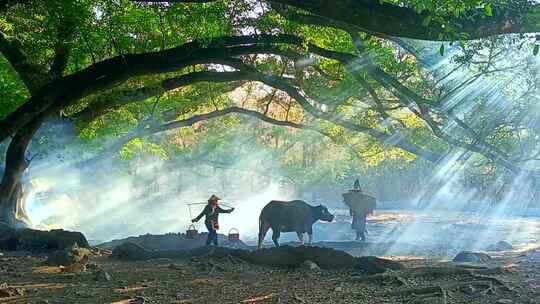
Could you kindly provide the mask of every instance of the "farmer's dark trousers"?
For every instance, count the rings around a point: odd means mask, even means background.
[[[208,237],[206,241],[206,245],[210,245],[212,243],[216,246],[218,245],[217,232],[212,226],[210,223],[206,223],[206,226],[209,232]]]

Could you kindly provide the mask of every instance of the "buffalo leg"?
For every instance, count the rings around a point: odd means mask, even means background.
[[[257,248],[259,249],[262,248],[263,242],[266,235],[270,227],[270,225],[264,221],[262,221],[258,237],[258,244]]]
[[[312,243],[313,236],[313,232],[312,227],[310,227],[307,229],[308,237],[308,245],[311,245]]]
[[[304,245],[304,234],[300,232],[297,232],[297,235],[301,245]]]
[[[272,239],[276,247],[279,247],[279,242],[278,242],[280,235],[280,229],[278,228],[272,228],[273,233],[272,235]]]

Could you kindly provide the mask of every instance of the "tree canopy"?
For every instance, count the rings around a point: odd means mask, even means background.
[[[497,1],[459,0],[434,1],[324,0],[294,1],[207,0],[173,1],[28,0],[24,1],[1,1],[0,9],[0,91],[5,92],[0,102],[0,138],[6,149],[6,168],[0,192],[10,193],[29,163],[26,151],[30,140],[41,126],[60,117],[75,125],[75,142],[107,156],[128,159],[139,149],[162,156],[180,155],[184,158],[200,149],[199,144],[220,145],[221,130],[257,122],[264,132],[253,135],[288,162],[296,143],[302,143],[304,165],[315,157],[319,163],[327,163],[334,177],[344,175],[351,166],[378,166],[384,163],[411,163],[418,159],[437,165],[456,151],[470,156],[484,170],[498,169],[513,175],[537,176],[537,159],[540,152],[536,119],[538,52],[537,36],[540,26],[540,5],[524,0]],[[339,152],[337,157],[316,152],[329,147]],[[320,146],[310,144],[311,136],[317,136]]]

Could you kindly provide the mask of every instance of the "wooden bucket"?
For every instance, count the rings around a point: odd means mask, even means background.
[[[198,235],[198,231],[192,223],[188,228],[186,232],[186,237],[189,239],[195,239]]]
[[[239,230],[235,228],[232,228],[229,230],[228,239],[231,242],[236,242],[240,240],[239,235]]]

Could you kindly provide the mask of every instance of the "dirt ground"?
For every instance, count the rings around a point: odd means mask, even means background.
[[[468,275],[426,275],[377,280],[362,281],[366,276],[351,270],[338,271],[320,270],[311,270],[307,268],[281,269],[253,265],[238,260],[201,258],[185,260],[157,259],[133,262],[120,261],[107,256],[93,257],[90,266],[101,268],[101,272],[90,268],[80,273],[67,273],[56,267],[44,266],[45,256],[30,255],[23,252],[4,253],[0,258],[0,284],[13,291],[11,296],[2,295],[2,290],[0,285],[0,303],[107,303],[124,304],[137,302],[127,300],[142,297],[145,303],[469,303],[540,303],[540,250],[534,249],[525,252],[501,254],[490,262],[473,268],[480,269],[498,267],[503,267],[502,273],[493,275],[472,277]],[[400,260],[408,267],[435,266],[448,266],[449,262],[407,258]],[[444,297],[437,292],[422,294],[418,288],[431,286],[435,288],[444,287]],[[109,282],[103,275],[103,270],[110,275]],[[390,295],[389,293],[402,291],[400,295]],[[480,282],[492,282],[487,285],[473,283]],[[408,292],[412,287],[418,290]]]

